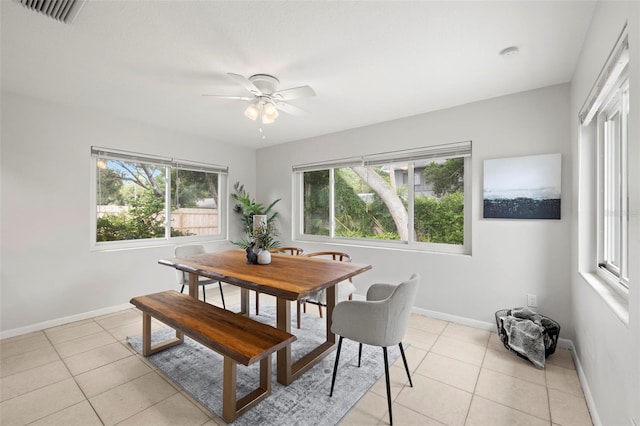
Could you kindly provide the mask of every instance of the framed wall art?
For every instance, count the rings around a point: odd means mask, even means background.
[[[484,160],[483,218],[528,219],[561,219],[561,154],[548,154],[498,159]]]

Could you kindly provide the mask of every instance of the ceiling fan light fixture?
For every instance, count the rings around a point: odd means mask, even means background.
[[[256,102],[254,102],[245,109],[244,115],[248,118],[254,121],[257,119],[260,114],[260,110]]]
[[[270,124],[275,122],[275,120],[274,118],[270,118],[263,114],[262,117],[262,123],[265,124]]]
[[[271,102],[266,102],[263,106],[262,115],[262,119],[263,123],[273,123],[278,116],[278,111],[275,105]]]
[[[305,111],[295,106],[288,103],[288,101],[306,97],[316,96],[315,90],[308,86],[302,86],[279,90],[279,81],[276,77],[266,74],[255,74],[247,78],[241,75],[228,72],[228,76],[250,93],[250,96],[236,96],[204,94],[202,95],[222,99],[230,99],[251,102],[244,111],[244,115],[252,121],[257,121],[259,117],[262,124],[267,124],[274,123],[279,116],[279,110],[292,115],[300,115],[305,113]],[[54,0],[57,1],[72,1],[70,0]],[[35,1],[33,0],[23,0],[26,1]]]

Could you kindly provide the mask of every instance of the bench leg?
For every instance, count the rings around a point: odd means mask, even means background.
[[[271,394],[271,355],[268,355],[260,360],[260,386],[237,401],[236,392],[238,365],[234,360],[228,357],[224,357],[224,370],[222,386],[222,417],[228,424],[236,419],[243,413],[264,399]]]
[[[151,315],[143,311],[143,324],[142,347],[143,356],[148,356],[165,349],[183,343],[184,339],[184,334],[176,329],[176,337],[152,346],[151,343]]]

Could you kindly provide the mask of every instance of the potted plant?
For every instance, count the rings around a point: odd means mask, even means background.
[[[233,244],[245,249],[255,244],[254,249],[259,249],[268,250],[279,246],[280,242],[276,240],[277,232],[275,225],[275,220],[279,213],[273,210],[274,206],[282,199],[277,199],[267,206],[255,202],[245,190],[243,185],[238,182],[234,184],[234,192],[230,195],[237,203],[233,206],[233,211],[240,217],[246,238],[236,241],[232,241]],[[262,215],[266,216],[266,224],[254,227],[254,215]]]

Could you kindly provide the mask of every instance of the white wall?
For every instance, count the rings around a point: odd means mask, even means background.
[[[640,193],[640,29],[640,3],[635,1],[619,2],[604,1],[598,3],[572,82],[570,123],[572,155],[575,159],[572,193],[573,197],[572,231],[571,294],[573,316],[576,332],[574,343],[588,387],[587,398],[597,406],[596,424],[630,426],[632,417],[636,425],[640,425],[640,231],[639,219]],[[599,293],[597,283],[592,288],[578,271],[587,272],[593,269],[593,234],[589,235],[594,216],[593,203],[595,177],[592,166],[596,153],[594,141],[579,140],[578,113],[597,78],[625,23],[628,22],[630,57],[630,132],[629,161],[630,217],[629,221],[630,241],[630,290],[628,308],[628,324],[623,321]]]
[[[569,245],[571,209],[571,151],[569,141],[569,85],[560,85],[503,97],[408,118],[383,123],[306,140],[260,149],[257,154],[257,194],[263,203],[280,197],[282,240],[288,243],[291,239],[291,222],[292,184],[291,165],[472,139],[472,256],[334,246],[294,242],[308,251],[335,249],[348,251],[356,262],[371,263],[374,269],[354,279],[360,295],[372,282],[396,282],[409,277],[411,272],[421,272],[422,280],[416,304],[418,308],[489,323],[494,322],[494,312],[499,309],[525,305],[527,293],[536,293],[540,312],[557,320],[562,325],[561,338],[573,338],[571,320]],[[487,159],[540,154],[562,153],[562,220],[499,220],[482,218],[483,161]]]
[[[157,259],[172,256],[173,246],[104,252],[90,250],[90,149],[91,145],[225,165],[229,166],[229,185],[240,179],[251,192],[255,187],[255,151],[231,146],[202,138],[116,119],[97,113],[48,103],[2,92],[1,175],[1,310],[0,331],[27,329],[37,324],[125,304],[134,296],[176,287],[174,271],[157,264]],[[209,249],[229,246],[224,243],[209,244]],[[232,225],[231,231],[240,229]]]

